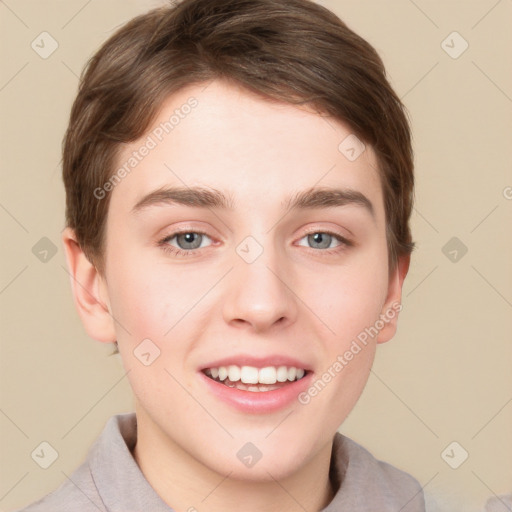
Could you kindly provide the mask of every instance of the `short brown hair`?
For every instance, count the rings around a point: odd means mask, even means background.
[[[71,111],[69,126],[63,142],[63,176],[66,192],[66,224],[75,230],[78,243],[91,262],[102,272],[104,236],[109,197],[98,199],[93,192],[114,174],[117,156],[122,145],[138,139],[150,126],[167,96],[189,85],[220,79],[232,81],[269,100],[313,106],[318,111],[346,123],[360,140],[372,146],[377,156],[384,198],[390,270],[395,268],[398,256],[411,253],[413,246],[409,225],[413,199],[413,156],[410,131],[405,108],[387,80],[382,60],[371,45],[351,30],[329,10],[309,0],[184,0],[148,12],[133,19],[111,36],[90,60],[82,74],[78,94]]]

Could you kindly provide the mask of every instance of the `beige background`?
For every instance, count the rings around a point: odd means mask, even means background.
[[[412,473],[421,483],[430,499],[438,502],[434,510],[482,511],[487,497],[512,491],[512,242],[511,231],[512,209],[511,136],[512,114],[512,4],[511,0],[447,1],[408,0],[374,1],[331,0],[323,2],[378,49],[386,64],[391,81],[410,111],[415,139],[417,184],[413,229],[418,246],[406,284],[399,332],[393,341],[379,348],[373,374],[358,405],[341,429],[380,458]],[[2,50],[0,76],[2,183],[0,195],[0,221],[3,228],[0,279],[0,298],[2,315],[0,431],[0,509],[7,511],[32,501],[53,489],[74,471],[111,414],[133,410],[130,390],[118,357],[108,357],[111,349],[87,338],[73,306],[60,240],[64,211],[64,197],[60,174],[60,147],[80,71],[88,58],[119,24],[159,3],[151,0],[52,0],[0,0]],[[44,440],[58,450],[59,458],[45,471],[32,460],[31,452]],[[60,46],[44,60],[30,46],[43,30],[49,32]],[[440,455],[455,440],[470,456],[458,469],[452,469]],[[456,30],[470,46],[455,60],[443,50],[442,42]],[[31,250],[45,236],[57,246],[57,253],[43,263]],[[467,253],[454,263],[441,250],[453,236],[467,247]],[[448,38],[452,53],[462,48],[462,39]],[[458,447],[450,454],[455,462],[462,452]]]

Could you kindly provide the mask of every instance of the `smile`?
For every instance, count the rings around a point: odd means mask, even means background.
[[[198,374],[206,387],[207,392],[230,407],[243,413],[266,414],[282,410],[296,404],[298,395],[310,386],[314,375],[313,371],[293,366],[264,366],[259,368],[255,366],[241,366],[225,364],[221,366],[213,366],[202,369]]]
[[[268,366],[261,368],[250,366],[244,366],[231,365],[209,368],[202,370],[206,375],[217,382],[222,383],[229,387],[235,387],[241,390],[255,392],[260,392],[269,391],[283,387],[286,383],[296,381],[302,379],[307,372],[303,369],[292,366]]]

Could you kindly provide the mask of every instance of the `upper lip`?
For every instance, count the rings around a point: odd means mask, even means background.
[[[208,368],[218,368],[222,366],[226,366],[235,365],[240,367],[245,366],[250,366],[260,368],[272,366],[277,367],[281,366],[294,367],[306,370],[311,370],[308,364],[301,361],[293,357],[278,354],[258,357],[246,354],[240,354],[238,355],[233,355],[218,359],[202,366],[200,369],[204,370]]]

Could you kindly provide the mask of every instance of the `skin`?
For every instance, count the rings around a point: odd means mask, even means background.
[[[410,258],[402,257],[395,270],[389,273],[383,198],[375,155],[370,146],[352,163],[337,148],[351,132],[348,126],[303,107],[272,103],[224,81],[186,87],[166,100],[150,132],[193,96],[199,103],[113,190],[107,218],[104,275],[98,272],[79,249],[73,230],[65,229],[63,236],[77,309],[90,337],[103,342],[118,341],[120,354],[136,399],[138,441],[133,454],[144,475],[163,500],[178,511],[197,510],[205,512],[240,510],[241,502],[245,511],[319,510],[327,505],[334,494],[328,475],[333,436],[356,403],[368,379],[377,344],[393,338],[398,313],[307,406],[297,402],[278,412],[257,415],[241,413],[207,392],[196,371],[212,360],[240,352],[258,356],[279,353],[305,360],[318,378],[347,350],[356,336],[399,302]],[[233,201],[233,210],[162,203],[132,212],[133,207],[147,194],[163,186],[200,186],[221,191]],[[292,195],[312,187],[353,189],[365,195],[373,206],[373,215],[361,204],[287,211],[281,203]],[[132,352],[147,337],[160,348],[161,354],[149,367],[142,364]],[[263,247],[263,253],[249,265],[235,250],[246,236],[251,236]],[[264,455],[252,468],[247,468],[235,455],[250,440]],[[175,238],[158,243],[178,230],[207,233],[198,249]],[[328,249],[307,234],[333,232],[351,241],[351,246],[324,235]],[[123,148],[118,162],[121,166],[144,141],[147,135]],[[165,245],[188,251],[188,255],[177,255],[165,250]]]

